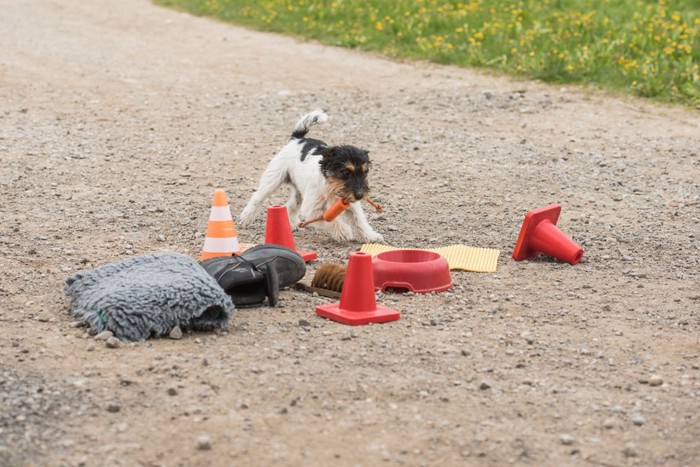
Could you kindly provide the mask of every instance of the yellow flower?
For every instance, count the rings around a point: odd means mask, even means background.
[[[384,29],[382,22],[377,22],[375,26],[376,30],[381,31]]]

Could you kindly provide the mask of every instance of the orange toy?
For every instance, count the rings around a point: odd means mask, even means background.
[[[303,228],[312,223],[317,222],[323,220],[329,222],[333,220],[337,217],[348,208],[350,204],[347,200],[343,199],[339,199],[336,203],[326,210],[326,211],[323,215],[313,219],[304,222],[300,222],[298,225],[299,228]]]

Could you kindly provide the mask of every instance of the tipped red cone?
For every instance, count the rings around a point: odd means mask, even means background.
[[[317,253],[312,251],[297,251],[295,246],[286,206],[282,205],[268,207],[267,216],[265,238],[265,244],[272,244],[281,245],[294,250],[307,262],[317,259]]]
[[[397,320],[401,317],[399,312],[376,304],[372,262],[372,257],[369,253],[353,252],[350,256],[339,303],[317,306],[316,313],[320,316],[349,325],[361,325],[371,323],[379,323]]]
[[[561,232],[556,226],[561,210],[561,205],[555,204],[530,211],[525,216],[512,256],[515,261],[519,261],[543,253],[574,265],[580,261],[583,255],[583,249]]]

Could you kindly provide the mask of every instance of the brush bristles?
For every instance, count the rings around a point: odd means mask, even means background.
[[[347,266],[333,263],[327,263],[320,266],[313,278],[311,284],[312,287],[320,288],[335,291],[341,293],[346,273]]]

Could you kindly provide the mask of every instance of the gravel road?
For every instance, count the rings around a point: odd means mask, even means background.
[[[0,465],[114,466],[381,465],[691,466],[700,464],[700,113],[607,94],[595,90],[519,80],[445,66],[404,62],[252,31],[157,7],[144,0],[0,0],[0,294]],[[332,118],[309,135],[329,142],[355,144],[371,151],[373,198],[384,206],[385,213],[368,212],[369,221],[393,247],[424,248],[459,244],[500,249],[497,273],[452,272],[454,289],[433,295],[378,294],[377,304],[401,311],[400,321],[351,328],[314,315],[315,306],[332,300],[293,290],[281,291],[279,307],[236,310],[228,330],[108,346],[71,318],[62,282],[73,273],[136,255],[168,250],[199,257],[214,189],[224,188],[238,216],[271,156],[284,144],[298,116],[317,107],[324,107]],[[562,205],[559,228],[586,251],[575,267],[544,256],[518,263],[510,258],[523,217],[529,210],[554,203]],[[298,248],[318,251],[319,261],[309,264],[309,277],[321,262],[343,262],[360,243],[337,243],[311,228],[294,234]],[[262,215],[251,227],[237,229],[241,243],[263,242],[265,226]],[[269,204],[282,203],[288,194],[280,193]]]

